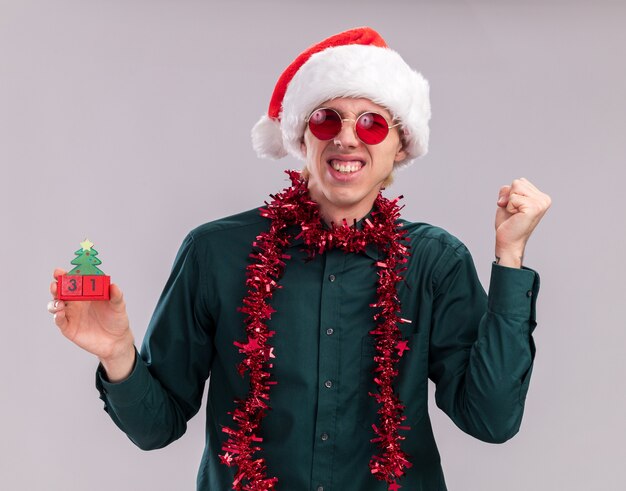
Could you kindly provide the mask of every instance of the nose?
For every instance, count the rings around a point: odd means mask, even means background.
[[[361,143],[356,134],[355,121],[352,119],[342,119],[342,126],[340,132],[333,138],[333,143],[339,147],[344,148],[355,148]]]

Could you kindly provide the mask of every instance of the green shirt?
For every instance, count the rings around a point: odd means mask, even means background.
[[[410,239],[411,255],[398,292],[404,317],[413,323],[399,325],[410,349],[400,359],[396,389],[405,405],[406,424],[411,427],[402,446],[413,465],[399,482],[405,490],[446,490],[427,407],[429,377],[436,385],[436,403],[464,431],[486,442],[502,442],[514,436],[520,425],[535,352],[532,337],[539,277],[533,270],[492,265],[489,297],[483,290],[467,247],[445,230],[425,223],[403,223]],[[378,250],[372,245],[362,255],[334,249],[308,262],[298,240],[287,251],[291,256],[271,304],[277,310],[269,322],[275,354],[273,373],[278,384],[271,388],[271,410],[262,422],[262,454],[281,491],[385,491],[387,486],[370,475],[368,463],[375,450],[371,425],[376,422],[376,402],[367,392],[376,390],[373,380],[373,309],[368,306],[376,300]],[[219,463],[218,455],[227,437],[221,427],[234,425],[228,412],[234,409],[234,399],[246,396],[249,381],[235,370],[243,356],[232,342],[245,340],[244,315],[237,310],[246,294],[245,271],[254,238],[269,227],[269,221],[254,210],[199,226],[186,237],[179,251],[169,279],[155,311],[131,376],[119,384],[108,383],[100,367],[96,382],[111,418],[143,450],[164,447],[186,431],[186,423],[200,408],[206,379],[211,375],[206,410],[206,445],[197,479],[199,491],[230,490],[235,469]]]

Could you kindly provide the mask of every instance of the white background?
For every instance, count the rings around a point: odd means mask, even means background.
[[[104,271],[124,289],[137,342],[141,340],[179,244],[187,232],[200,223],[260,205],[267,195],[285,186],[284,168],[301,165],[289,158],[277,163],[255,158],[248,132],[266,108],[277,76],[300,51],[327,36],[358,25],[371,25],[430,81],[433,111],[431,153],[400,174],[387,196],[405,194],[405,218],[440,225],[468,244],[486,289],[494,245],[493,224],[499,187],[524,176],[553,197],[553,205],[528,244],[525,263],[540,272],[542,284],[538,300],[537,357],[521,433],[505,445],[487,445],[463,434],[431,403],[431,413],[450,491],[623,490],[626,431],[624,286],[626,235],[624,200],[626,134],[626,5],[617,1],[364,1],[190,1],[0,0],[0,254],[3,276],[0,286],[0,488],[7,490],[193,490],[203,444],[203,413],[192,420],[186,436],[166,449],[144,453],[133,446],[105,415],[93,384],[96,361],[61,337],[46,310],[48,286],[54,266],[68,267],[79,242],[88,237],[96,244]]]

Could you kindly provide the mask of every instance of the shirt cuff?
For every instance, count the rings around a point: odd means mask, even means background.
[[[102,364],[99,364],[96,375],[96,386],[100,394],[100,398],[106,401],[112,406],[125,407],[131,406],[136,404],[144,397],[150,386],[150,382],[151,376],[145,364],[136,349],[135,364],[131,373],[125,380],[116,383],[112,383],[107,380],[106,373]]]
[[[527,267],[515,268],[499,265],[494,262],[492,267],[488,298],[488,308],[490,312],[525,317],[531,319],[534,317],[536,299],[539,289],[539,276],[537,272]]]

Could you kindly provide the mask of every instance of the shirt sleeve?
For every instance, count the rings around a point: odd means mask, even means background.
[[[436,385],[436,403],[465,432],[487,442],[496,443],[504,442],[516,434],[520,426],[535,354],[532,333],[536,325],[535,305],[539,289],[539,275],[530,268],[510,268],[493,263],[488,297],[481,285],[470,252],[462,244],[455,248],[450,247],[442,258],[441,267],[434,273],[433,310],[431,329],[429,375]]]
[[[198,260],[193,237],[190,233],[183,243],[178,253],[170,276],[155,310],[131,375],[120,383],[108,383],[103,368],[99,365],[96,376],[96,386],[105,405],[105,409],[119,428],[123,430],[136,445],[143,449],[161,448],[180,437],[186,430],[186,422],[196,414],[200,407],[205,383],[209,375],[214,352],[213,336],[214,326],[203,289],[207,284],[203,277],[205,273]]]

